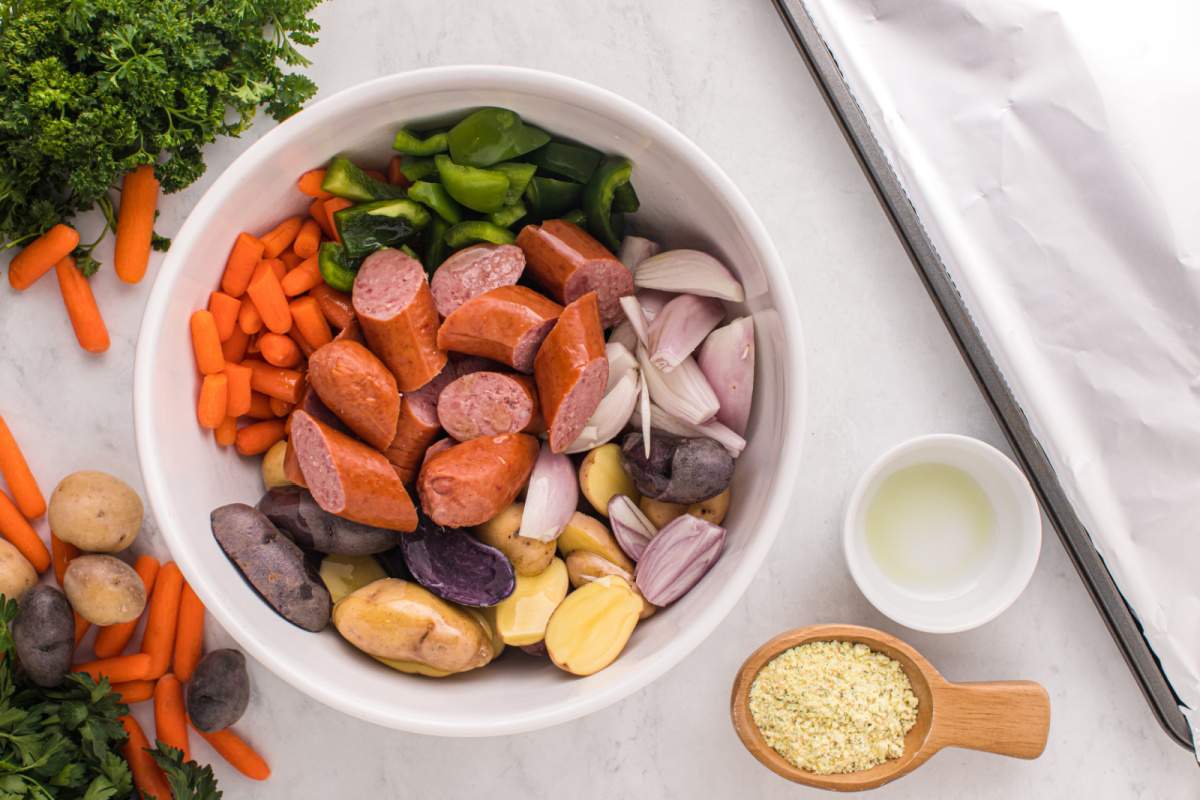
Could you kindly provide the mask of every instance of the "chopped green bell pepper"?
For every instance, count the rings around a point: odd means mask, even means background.
[[[430,223],[430,214],[423,206],[409,199],[398,199],[361,204],[334,212],[334,222],[347,256],[351,260],[357,260],[381,248],[398,246]]]
[[[640,206],[640,201],[631,181],[620,185],[614,191],[614,200],[613,207],[616,212],[633,213],[639,210]]]
[[[396,134],[392,145],[394,150],[404,155],[412,156],[427,157],[446,152],[448,148],[446,132],[433,133],[423,139],[416,134],[402,127]]]
[[[345,156],[335,156],[329,163],[322,185],[322,189],[337,196],[360,202],[405,197],[405,188],[378,180],[368,175]]]
[[[469,220],[457,224],[449,228],[444,236],[444,241],[449,248],[456,250],[478,242],[486,242],[496,244],[512,244],[515,240],[515,235],[507,229],[483,220]]]
[[[450,196],[466,207],[482,213],[490,213],[504,207],[510,184],[509,178],[503,172],[455,164],[449,156],[441,154],[434,158],[442,183]]]
[[[433,158],[411,158],[407,157],[401,160],[400,173],[411,183],[421,180],[432,181],[440,180],[435,163]]]
[[[570,222],[580,227],[584,227],[586,223],[586,216],[581,209],[574,209],[561,215],[560,219]]]
[[[584,185],[540,176],[534,176],[526,189],[524,197],[531,215],[537,219],[548,219],[555,218],[570,209],[578,206],[581,201]]]
[[[583,197],[583,209],[587,218],[587,228],[599,241],[614,252],[620,247],[620,235],[618,228],[622,223],[613,213],[614,196],[618,187],[630,182],[633,166],[629,159],[618,156],[608,156],[602,162],[584,188]]]
[[[519,220],[526,216],[528,212],[524,204],[517,202],[516,204],[505,207],[489,215],[489,221],[494,224],[501,227],[509,228]]]
[[[581,183],[587,183],[603,157],[602,153],[586,146],[557,141],[553,141],[527,155],[527,160],[538,167],[542,171]]]
[[[344,292],[351,292],[357,269],[351,266],[343,246],[335,242],[325,242],[320,247],[318,257],[318,268],[324,282],[332,288]]]
[[[506,206],[512,205],[518,202],[537,170],[537,166],[533,164],[516,162],[504,162],[493,165],[490,169],[504,173],[509,178],[509,189],[504,200]]]
[[[427,206],[436,213],[439,217],[452,224],[460,222],[463,217],[463,209],[450,195],[442,184],[420,181],[416,181],[408,189],[408,197]]]
[[[503,161],[510,160],[543,146],[550,140],[550,135],[537,128],[524,124],[516,113],[503,108],[482,108],[469,115],[454,126],[447,134],[450,155],[456,163],[476,167],[486,167]]]
[[[450,226],[440,217],[435,216],[429,227],[424,233],[426,240],[423,250],[424,255],[423,264],[427,272],[432,272],[445,260],[447,249],[445,235]]]

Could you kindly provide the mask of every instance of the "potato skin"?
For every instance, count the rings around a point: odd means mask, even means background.
[[[500,550],[512,563],[517,575],[524,576],[538,575],[546,569],[555,557],[557,544],[553,540],[546,542],[518,535],[524,507],[523,503],[518,502],[511,505],[491,520],[473,529],[474,534],[484,543]]]
[[[37,583],[38,577],[36,570],[17,548],[6,540],[0,538],[0,593],[9,599],[19,600],[22,595]]]
[[[244,654],[234,649],[218,649],[208,653],[199,662],[186,688],[186,701],[187,711],[192,723],[201,731],[211,733],[228,727],[236,723],[244,713],[248,704],[250,688]]]
[[[32,681],[40,686],[49,688],[60,684],[70,668],[74,649],[75,620],[71,607],[65,595],[55,587],[42,585],[30,589],[21,600],[12,630],[17,658]]]
[[[263,457],[261,464],[261,471],[264,487],[268,490],[294,485],[286,476],[284,468],[284,462],[288,444],[285,439],[274,444]]]
[[[62,480],[54,490],[49,501],[47,519],[56,536],[86,552],[113,553],[123,550],[131,545],[139,533],[144,513],[143,504],[136,492],[121,480],[102,472],[84,471],[71,474]]]
[[[144,585],[135,571],[127,564],[114,557],[105,555],[83,555],[71,560],[64,575],[63,588],[73,609],[89,622],[96,625],[106,626],[138,619],[145,607],[147,598]]]
[[[495,655],[490,635],[475,617],[447,603],[415,583],[386,577],[349,594],[334,607],[333,623],[348,642],[374,657],[399,661],[413,661],[450,672],[460,672],[486,665]]]

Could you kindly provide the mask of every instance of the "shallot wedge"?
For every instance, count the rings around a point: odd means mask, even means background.
[[[636,562],[642,557],[643,552],[657,533],[657,529],[630,497],[622,494],[616,494],[610,500],[607,508],[609,520],[614,536],[623,552]]]
[[[637,587],[648,601],[657,606],[665,606],[676,600],[696,585],[722,554],[726,537],[726,529],[689,514],[685,514],[669,522],[648,544],[637,563],[635,576]]]
[[[629,371],[638,369],[638,363],[631,349],[619,342],[610,341],[606,346],[606,356],[609,366],[609,377],[605,392],[609,392]]]
[[[521,523],[518,535],[544,542],[552,541],[558,537],[575,511],[578,501],[578,484],[574,467],[571,461],[566,455],[551,452],[547,443],[543,441],[529,481]]]
[[[587,451],[615,438],[627,425],[637,406],[640,380],[638,369],[633,369],[625,372],[618,382],[604,396],[576,440],[569,445],[564,452],[569,454]]]
[[[717,413],[717,420],[741,436],[745,435],[752,403],[755,369],[755,351],[753,318],[747,316],[738,318],[708,335],[696,356],[696,360],[708,383],[719,400],[720,408]]]
[[[654,404],[650,404],[648,416],[649,426],[669,434],[687,437],[705,437],[718,441],[735,459],[741,454],[747,444],[745,439],[716,419],[697,425],[670,415]],[[642,425],[644,438],[647,425],[647,414],[640,408],[631,420],[634,426]]]
[[[688,294],[681,294],[670,300],[657,315],[648,328],[647,345],[651,362],[665,372],[670,372],[695,350],[724,318],[724,306],[720,300]]]
[[[695,424],[701,424],[713,418],[719,410],[719,401],[693,358],[688,356],[674,369],[669,372],[664,372],[650,362],[649,355],[644,347],[638,346],[637,355],[642,374],[648,385],[651,400],[669,414]]]
[[[644,347],[648,342],[648,328],[649,324],[640,302],[633,296],[625,296],[618,299],[638,342]]]
[[[656,289],[677,293],[685,293],[717,298],[733,302],[742,302],[745,296],[743,288],[727,267],[710,255],[701,251],[686,249],[665,251],[642,261],[634,272],[634,285],[639,288]]]
[[[648,258],[657,254],[661,249],[660,245],[653,241],[642,237],[630,235],[624,237],[621,242],[618,255],[619,260],[630,270],[635,270],[638,265]]]

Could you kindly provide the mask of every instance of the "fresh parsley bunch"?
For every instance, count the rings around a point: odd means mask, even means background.
[[[205,170],[201,148],[219,136],[237,135],[246,129],[261,104],[278,120],[295,113],[317,88],[305,75],[283,73],[280,64],[297,66],[309,64],[296,47],[315,44],[318,24],[307,16],[321,0],[0,0],[0,249],[25,244],[55,224],[98,205],[110,224],[114,218],[108,193],[133,167],[154,162],[163,191],[173,192],[192,184]],[[81,270],[95,271],[89,254],[94,243],[80,248]]]

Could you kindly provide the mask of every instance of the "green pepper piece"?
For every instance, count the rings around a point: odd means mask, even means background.
[[[452,249],[456,250],[478,242],[486,242],[496,244],[512,244],[515,240],[515,235],[507,229],[483,220],[469,220],[456,224],[448,229],[444,236],[445,243]]]
[[[399,249],[411,258],[419,262],[420,262],[420,257],[416,251],[411,247],[407,244],[403,244],[397,249]]]
[[[318,268],[324,282],[332,288],[344,292],[351,292],[357,270],[351,266],[343,246],[335,242],[325,242],[320,247],[318,257]]]
[[[347,158],[339,155],[334,157],[329,163],[322,185],[322,189],[337,196],[356,201],[367,201],[398,198],[405,197],[405,188],[380,181],[368,175],[360,168]]]
[[[426,157],[446,152],[448,148],[446,132],[433,133],[423,139],[406,128],[401,128],[395,135],[392,146],[394,150],[404,155]]]
[[[494,224],[501,227],[509,228],[515,223],[527,215],[528,211],[524,204],[518,202],[512,205],[507,206],[489,215],[489,221]]]
[[[476,167],[486,167],[503,161],[510,160],[543,146],[550,140],[550,135],[541,130],[524,124],[516,113],[503,108],[482,108],[472,113],[455,125],[447,134],[450,155],[456,163]]]
[[[381,248],[399,245],[430,223],[430,214],[423,206],[409,199],[397,199],[361,204],[335,212],[333,216],[336,228],[349,259],[357,260]]]
[[[504,206],[510,183],[508,177],[502,172],[461,165],[453,162],[450,157],[443,154],[435,156],[435,163],[443,185],[452,197],[467,208],[484,213],[488,213],[498,210]]]
[[[537,170],[537,166],[533,164],[516,162],[503,162],[493,165],[490,169],[504,173],[509,179],[509,188],[505,198],[505,206],[513,205],[517,203]]]
[[[640,201],[631,181],[626,183],[619,185],[614,192],[614,198],[613,209],[618,212],[633,213],[639,210],[640,206]]]
[[[560,217],[560,219],[574,224],[581,227],[585,226],[586,222],[586,216],[582,210],[577,208],[567,212]]]
[[[463,216],[463,209],[449,194],[443,184],[419,181],[412,184],[408,189],[409,198],[425,205],[435,212],[439,217],[452,224],[460,222]]]
[[[553,141],[527,155],[527,160],[537,166],[540,170],[580,183],[587,183],[603,157],[602,153],[586,146],[557,141]]]
[[[584,188],[581,184],[539,176],[534,176],[525,191],[525,200],[532,215],[538,219],[547,219],[554,218],[570,209],[579,205]]]
[[[630,181],[634,164],[629,159],[619,156],[607,156],[602,162],[584,188],[583,197],[583,209],[587,218],[587,228],[601,243],[614,252],[619,248],[620,236],[616,228],[620,221],[614,222],[613,208],[614,198],[617,187]]]
[[[424,249],[424,258],[422,263],[427,271],[432,272],[445,260],[447,248],[445,240],[445,235],[450,226],[440,217],[435,216],[429,227],[424,233],[427,238]]]
[[[404,158],[401,162],[400,172],[411,183],[421,180],[432,181],[440,180],[435,163],[433,158]]]

